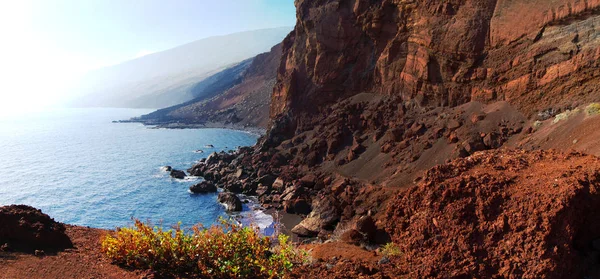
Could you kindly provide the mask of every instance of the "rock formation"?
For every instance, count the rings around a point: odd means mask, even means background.
[[[24,205],[12,205],[8,206],[0,207],[0,246],[4,246],[6,250],[12,250],[32,253],[35,251],[54,252],[73,247],[71,241],[65,233],[65,227],[63,224],[56,222],[47,215],[32,207]]]
[[[208,181],[203,181],[190,187],[190,191],[195,194],[199,194],[212,193],[217,192],[217,187],[212,183]]]
[[[242,203],[240,199],[234,193],[228,192],[220,192],[218,196],[218,201],[226,206],[226,210],[232,212],[241,211],[242,209]]]
[[[410,278],[428,277],[450,278],[499,276],[565,278],[566,274],[592,272],[592,265],[574,266],[573,261],[588,261],[589,246],[594,237],[600,237],[594,227],[562,215],[588,216],[584,209],[593,207],[598,166],[595,159],[577,154],[542,153],[518,151],[478,153],[485,150],[526,147],[530,150],[549,145],[551,136],[561,138],[554,146],[568,150],[567,140],[576,143],[580,137],[589,148],[594,141],[584,129],[600,118],[578,114],[569,123],[587,123],[576,129],[562,124],[544,124],[552,118],[563,119],[562,113],[600,100],[598,63],[600,56],[600,1],[554,0],[550,1],[466,0],[462,1],[336,0],[319,1],[297,0],[297,27],[282,43],[282,57],[271,101],[269,130],[255,147],[242,149],[232,154],[220,154],[191,168],[220,186],[234,185],[244,193],[256,194],[264,206],[298,213],[306,218],[292,230],[297,234],[325,238],[339,233],[350,241],[375,242],[391,239],[402,244],[409,257],[395,264]],[[545,168],[553,159],[559,162],[554,172],[559,175],[581,174],[580,179],[563,184],[560,177],[549,175],[541,180],[528,175],[534,166]],[[557,186],[522,189],[512,179],[522,179],[522,185],[551,182],[548,178],[558,179]],[[367,233],[356,230],[356,224],[367,216],[372,217],[376,228]],[[496,178],[468,172],[462,164],[485,165],[477,170],[499,172]],[[565,158],[593,163],[585,172]],[[493,214],[508,218],[489,221],[484,208],[494,208]],[[451,196],[442,203],[453,208],[433,207],[444,192]],[[457,168],[446,169],[434,185],[428,182],[445,165]],[[504,255],[509,248],[519,255],[517,260]],[[448,259],[454,248],[464,254]],[[473,178],[457,185],[453,179],[467,179],[466,174]],[[370,266],[357,273],[373,274]],[[539,265],[529,265],[534,259],[543,260]],[[413,239],[405,235],[406,230],[417,236]],[[538,216],[531,220],[515,216]],[[553,208],[544,212],[539,211],[542,206]],[[468,209],[476,210],[473,216],[467,214]],[[565,270],[556,267],[564,261]],[[509,240],[512,247],[499,241]],[[534,204],[518,202],[522,198]],[[555,228],[569,228],[565,233]],[[243,175],[235,175],[241,167]]]
[[[184,179],[186,177],[186,173],[185,172],[180,170],[172,169],[170,172],[170,177],[178,179]]]
[[[598,97],[597,92],[592,90],[598,75],[593,69],[598,67],[600,41],[597,34],[599,1],[552,0],[518,1],[499,0],[435,1],[380,1],[358,0],[304,1],[297,1],[298,20],[294,31],[284,40],[282,61],[279,70],[271,108],[271,117],[293,114],[295,124],[301,128],[311,122],[301,116],[305,113],[323,112],[329,105],[361,92],[376,92],[383,95],[400,96],[404,102],[411,100],[422,106],[455,106],[471,101],[485,101],[504,100],[516,104],[527,116],[549,107],[562,108],[582,99],[577,93],[586,92],[584,99]]]

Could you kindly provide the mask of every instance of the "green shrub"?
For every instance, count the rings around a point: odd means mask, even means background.
[[[600,103],[591,103],[591,104],[587,106],[585,110],[587,115],[589,116],[596,115],[600,114]]]
[[[395,244],[392,242],[386,244],[381,248],[381,252],[384,256],[389,257],[401,256],[401,251],[399,247]]]
[[[286,278],[293,267],[304,262],[307,257],[307,253],[296,248],[285,235],[279,235],[277,239],[278,244],[274,245],[274,239],[264,236],[254,227],[243,227],[227,221],[222,221],[222,226],[213,226],[207,229],[201,226],[195,226],[190,233],[186,233],[178,226],[174,229],[165,231],[160,228],[151,226],[136,219],[134,226],[130,228],[121,228],[117,230],[115,235],[108,234],[102,240],[102,251],[115,263],[137,269],[151,269],[163,274],[169,274],[179,276],[205,278]]]
[[[553,119],[553,124],[555,124],[563,120],[567,120],[568,119],[572,116],[580,112],[580,110],[581,109],[577,108],[573,110],[567,110],[564,112],[556,115],[554,121]]]

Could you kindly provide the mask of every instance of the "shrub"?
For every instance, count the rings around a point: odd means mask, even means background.
[[[305,252],[296,248],[285,235],[279,235],[275,242],[272,238],[261,235],[256,227],[243,227],[228,221],[222,221],[222,226],[213,226],[207,229],[201,226],[194,226],[191,232],[186,233],[178,226],[173,229],[165,231],[161,228],[151,226],[136,219],[134,226],[129,228],[118,228],[115,235],[108,234],[102,240],[102,251],[115,263],[137,269],[151,269],[163,274],[169,274],[178,276],[208,278],[285,278],[295,265],[303,263],[307,257]]]
[[[555,124],[563,120],[567,120],[568,119],[572,116],[580,112],[580,110],[581,109],[577,108],[573,110],[567,110],[564,112],[556,115],[555,118],[552,123]]]
[[[585,110],[587,115],[589,116],[596,115],[600,114],[600,103],[591,103],[591,104],[587,106]]]
[[[395,244],[392,242],[386,244],[381,248],[381,252],[384,256],[389,257],[401,256],[401,251],[399,247]]]

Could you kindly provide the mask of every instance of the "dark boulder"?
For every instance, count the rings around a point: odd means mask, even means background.
[[[361,216],[356,222],[356,224],[355,229],[359,232],[365,236],[366,240],[370,242],[374,242],[377,231],[377,227],[374,219],[370,216]]]
[[[202,163],[199,163],[188,169],[188,173],[193,176],[199,176],[203,177],[206,170],[208,169],[206,164]]]
[[[172,169],[170,173],[170,176],[173,178],[180,179],[184,179],[186,177],[186,173],[184,171]]]
[[[243,184],[238,181],[230,181],[222,186],[224,189],[230,192],[235,193],[242,193],[243,188]]]
[[[269,187],[273,185],[273,184],[277,178],[277,177],[274,176],[270,174],[266,174],[261,176],[260,177],[257,182],[263,185],[269,186]]]
[[[205,163],[207,165],[211,165],[217,163],[219,161],[218,154],[215,152],[213,152],[206,158]]]
[[[236,194],[229,192],[220,192],[218,196],[218,201],[226,206],[226,210],[229,211],[241,211],[242,209],[242,203],[240,199],[238,198]]]
[[[285,211],[292,214],[298,214],[305,215],[310,213],[312,208],[310,204],[304,199],[298,198],[299,199],[291,200],[287,200],[283,202],[284,208]]]
[[[47,215],[32,207],[24,205],[11,205],[9,206],[0,207],[0,245],[6,244],[5,247],[10,247],[10,250],[32,253],[36,250],[43,250],[47,252],[54,252],[63,250],[67,248],[72,248],[73,244],[65,232],[66,229],[64,225],[55,221]]]
[[[217,187],[211,182],[207,181],[203,181],[190,187],[190,190],[191,192],[196,194],[213,193],[217,191]]]

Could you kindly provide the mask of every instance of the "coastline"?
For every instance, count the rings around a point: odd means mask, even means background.
[[[259,136],[262,136],[266,134],[266,128],[252,126],[248,126],[225,123],[214,122],[204,123],[193,123],[171,122],[158,122],[138,120],[117,120],[111,122],[116,123],[138,123],[142,124],[150,129],[208,129],[212,128],[217,129],[226,129],[244,132]]]

